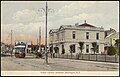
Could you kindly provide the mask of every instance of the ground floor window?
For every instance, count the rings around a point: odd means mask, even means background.
[[[64,49],[64,45],[62,43],[62,49]]]
[[[55,53],[59,53],[59,47],[54,47],[54,49]]]
[[[70,45],[70,51],[69,49],[70,53],[75,53],[75,44],[71,44],[73,45]]]
[[[73,44],[73,53],[75,53],[75,44]]]
[[[62,45],[62,54],[66,53],[65,52],[64,45]]]
[[[89,53],[89,45],[86,45],[86,53]]]
[[[97,45],[97,49],[96,53],[99,53],[99,45]]]

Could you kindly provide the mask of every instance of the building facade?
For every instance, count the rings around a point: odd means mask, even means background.
[[[79,53],[81,52],[79,48],[80,46],[79,47],[79,42],[84,42],[82,53],[85,54],[92,54],[94,53],[92,49],[90,48],[92,48],[92,44],[93,42],[97,42],[98,48],[98,52],[95,54],[102,54],[100,53],[104,51],[104,38],[105,34],[104,32],[104,28],[100,27],[96,27],[92,25],[86,23],[86,20],[85,23],[80,25],[77,24],[73,25],[63,25],[59,27],[61,28],[57,29],[51,29],[49,33],[49,46],[52,47],[53,47],[53,53],[55,52],[54,49],[54,47],[58,47],[59,49],[59,51],[57,52],[62,53],[63,48],[65,50],[65,54],[70,54],[70,47],[72,44],[73,48],[73,54]]]

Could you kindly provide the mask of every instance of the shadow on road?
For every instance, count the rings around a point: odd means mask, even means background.
[[[23,59],[34,59],[34,57],[26,57]]]
[[[27,56],[23,59],[44,59],[42,58],[35,58],[32,56]]]
[[[8,54],[1,54],[1,57],[10,57],[10,55]]]

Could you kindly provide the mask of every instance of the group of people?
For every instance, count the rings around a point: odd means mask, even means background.
[[[34,58],[43,58],[43,55],[44,53],[38,50],[39,51],[34,51],[33,54],[34,54]]]

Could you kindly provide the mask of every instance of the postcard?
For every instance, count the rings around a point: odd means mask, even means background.
[[[119,1],[1,1],[1,72],[2,76],[119,76]]]

